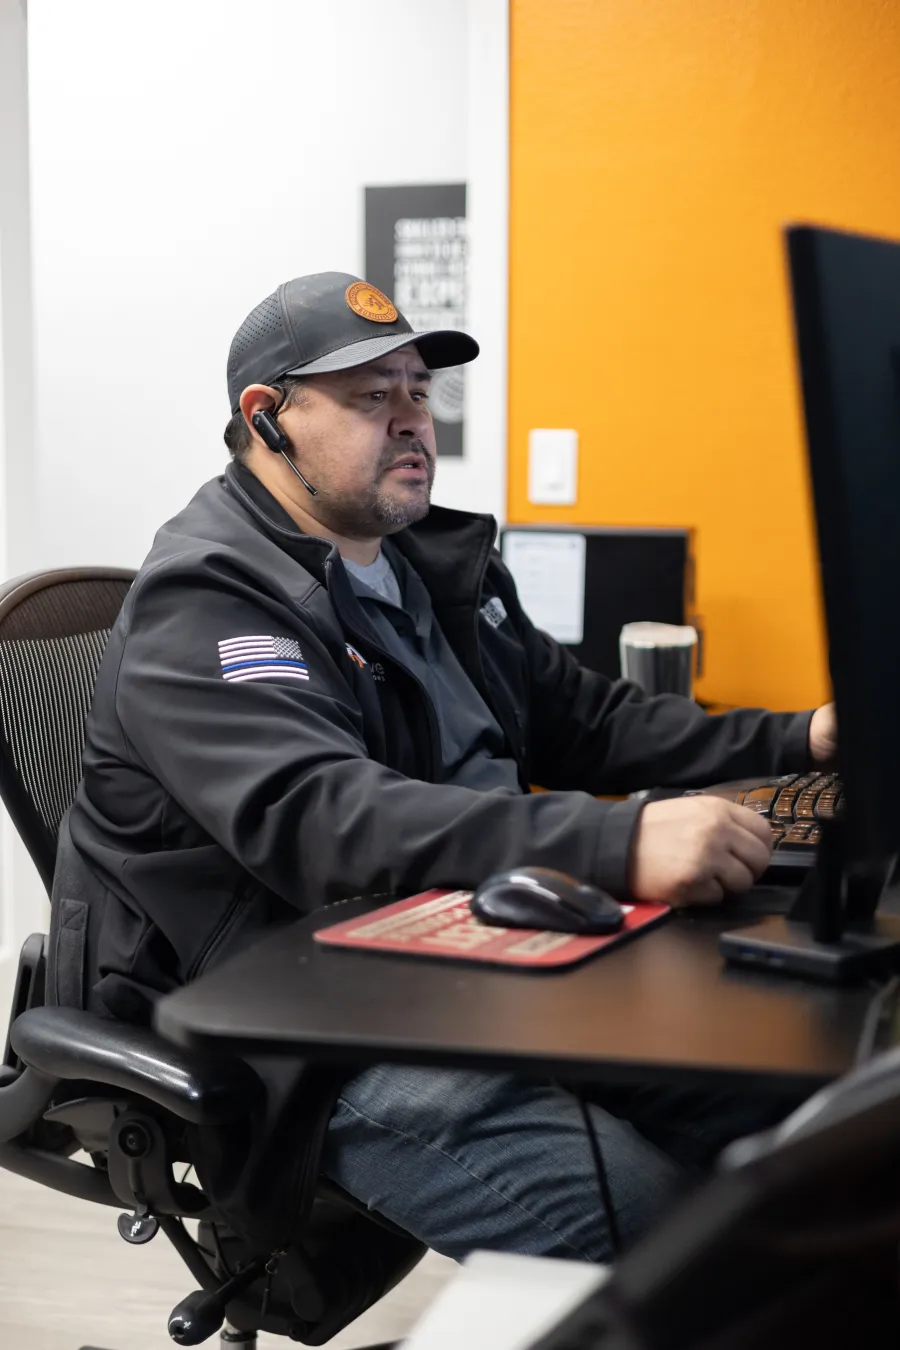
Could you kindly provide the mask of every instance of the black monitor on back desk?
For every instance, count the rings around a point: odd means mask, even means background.
[[[900,244],[822,229],[799,227],[788,230],[788,250],[832,676],[839,723],[839,766],[846,788],[846,815],[824,827],[818,858],[789,922],[778,917],[723,939],[722,949],[729,958],[795,974],[842,980],[899,964],[900,922],[875,912],[900,846],[900,467]]]
[[[702,640],[702,628],[695,611],[695,568],[693,532],[690,528],[578,527],[543,525],[508,525],[500,531],[500,549],[524,595],[527,590],[527,580],[516,567],[514,551],[517,542],[554,540],[564,536],[584,539],[583,626],[580,643],[566,639],[567,650],[581,665],[617,680],[620,672],[619,635],[624,624],[634,620],[651,620],[675,625],[694,624]]]

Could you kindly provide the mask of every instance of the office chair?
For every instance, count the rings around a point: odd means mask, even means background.
[[[317,1176],[319,1152],[339,1081],[331,1071],[311,1066],[280,1074],[275,1066],[178,1050],[145,1027],[118,1022],[85,1009],[90,985],[90,898],[52,897],[52,880],[60,835],[80,778],[85,722],[103,649],[135,573],[99,568],[36,573],[0,587],[0,795],[51,897],[50,935],[32,934],[22,948],[0,1081],[0,1167],[67,1194],[119,1209],[118,1231],[127,1242],[146,1243],[162,1229],[200,1287],[173,1309],[168,1332],[179,1345],[197,1345],[222,1328],[220,1345],[250,1349],[261,1330],[320,1346],[409,1274],[424,1253],[425,1246]],[[200,1184],[187,1182],[192,1167]],[[196,1236],[184,1221],[197,1221]]]

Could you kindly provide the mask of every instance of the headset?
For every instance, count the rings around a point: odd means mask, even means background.
[[[317,490],[312,486],[295,465],[288,452],[291,448],[289,440],[271,412],[263,409],[252,414],[251,423],[266,446],[275,453],[280,454],[307,490],[313,496],[317,495]]]

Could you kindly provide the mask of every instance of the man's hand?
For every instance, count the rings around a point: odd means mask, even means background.
[[[814,712],[810,723],[809,734],[809,747],[812,764],[815,768],[826,769],[832,767],[835,761],[837,752],[837,736],[838,732],[835,706],[833,702],[821,707]]]
[[[630,893],[638,900],[662,902],[677,906],[721,901],[726,893],[746,891],[768,865],[773,847],[770,823],[753,811],[713,796],[695,796],[650,803],[642,812],[632,845],[629,878]]]

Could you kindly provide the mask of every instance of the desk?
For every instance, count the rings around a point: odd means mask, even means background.
[[[321,911],[273,934],[190,985],[160,1000],[156,1021],[160,1034],[188,1047],[243,1053],[284,1054],[362,1066],[383,1061],[515,1071],[587,1083],[598,1080],[676,1082],[701,1086],[758,1085],[770,1092],[812,1090],[851,1069],[873,994],[867,988],[837,989],[725,969],[715,945],[719,931],[747,921],[715,911],[675,918],[635,940],[569,971],[535,974],[399,956],[323,948],[312,940],[316,929],[369,911],[372,904],[349,902]]]

